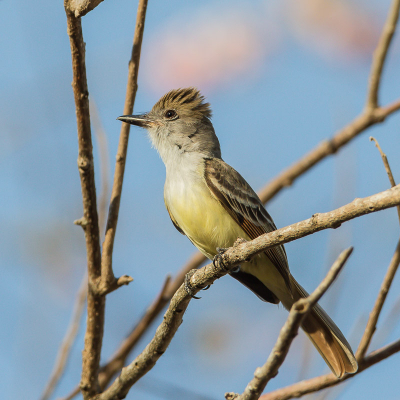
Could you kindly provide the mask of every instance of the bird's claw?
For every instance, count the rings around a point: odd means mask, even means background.
[[[217,267],[217,264],[223,268],[224,270],[228,270],[227,269],[223,261],[223,257],[222,259],[223,254],[227,251],[227,248],[221,248],[217,247],[216,249],[217,253],[213,259],[213,263],[214,267]]]

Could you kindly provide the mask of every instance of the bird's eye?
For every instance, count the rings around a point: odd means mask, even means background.
[[[167,110],[164,115],[165,117],[166,118],[171,120],[177,118],[178,115],[177,114],[175,110]]]

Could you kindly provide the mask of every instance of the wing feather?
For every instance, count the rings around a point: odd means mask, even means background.
[[[247,234],[252,240],[263,234],[271,232],[277,229],[271,217],[264,207],[259,198],[250,186],[239,173],[222,160],[215,158],[207,158],[205,161],[205,180],[209,188],[213,194],[222,205]],[[265,253],[281,274],[289,290],[291,291],[290,274],[285,250],[283,246],[277,246],[265,251]]]

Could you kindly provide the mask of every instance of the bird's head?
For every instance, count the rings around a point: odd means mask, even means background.
[[[160,154],[165,164],[167,164],[171,157],[178,158],[180,154],[199,153],[209,157],[221,157],[220,147],[218,139],[215,134],[211,121],[211,111],[209,103],[206,103],[204,98],[196,88],[191,87],[182,89],[172,90],[166,94],[155,104],[150,112],[140,115],[125,115],[118,118],[121,121],[147,129],[148,134],[154,146]]]

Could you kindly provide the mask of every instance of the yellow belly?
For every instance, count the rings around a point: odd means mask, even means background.
[[[202,182],[189,190],[174,190],[173,196],[165,196],[165,201],[169,211],[183,232],[202,253],[211,259],[217,254],[216,247],[224,248],[232,246],[237,238],[241,237],[247,240],[249,239],[247,235],[225,210],[222,206],[211,194],[207,186]]]

